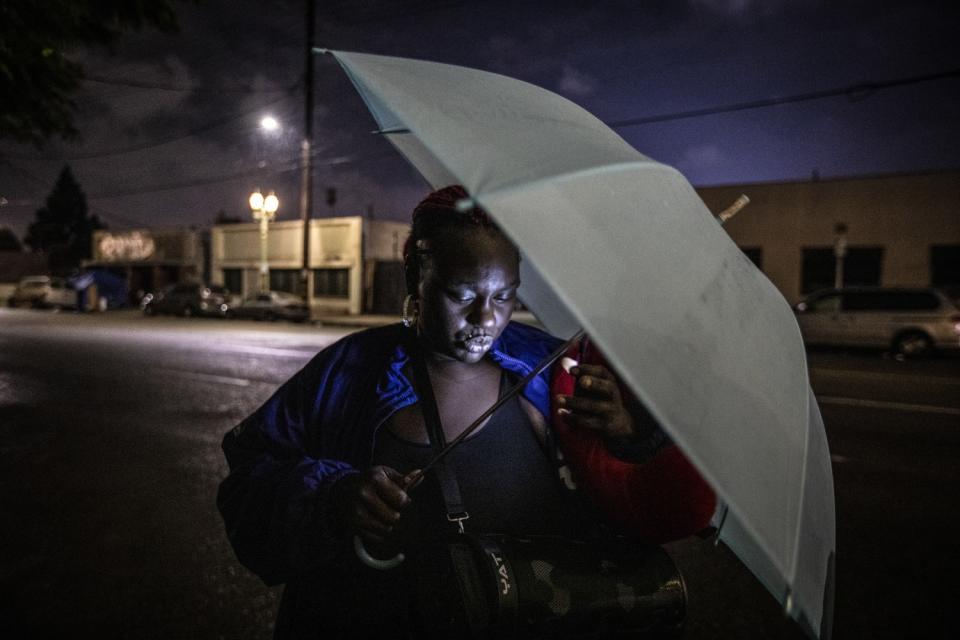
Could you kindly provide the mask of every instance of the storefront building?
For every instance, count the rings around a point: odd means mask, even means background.
[[[136,230],[115,231],[103,230],[94,232],[92,250],[93,258],[83,263],[85,270],[103,269],[126,280],[132,303],[136,303],[143,293],[157,291],[170,284],[204,279],[204,233],[194,230],[172,229],[140,229]]]
[[[332,314],[398,313],[405,293],[402,264],[402,248],[409,231],[409,224],[384,221],[368,221],[359,216],[315,219],[309,221],[309,269],[306,278],[312,312]],[[211,261],[210,280],[246,297],[256,293],[260,284],[261,250],[259,225],[255,223],[217,225],[211,230],[210,243]],[[304,295],[300,277],[303,265],[302,221],[270,222],[267,239],[267,262],[269,269],[269,289]]]
[[[712,213],[720,213],[744,193],[751,202],[723,227],[792,305],[814,290],[833,286],[840,269],[844,285],[935,286],[960,297],[960,171],[777,183],[760,183],[697,188],[698,193]],[[132,297],[176,282],[199,281],[222,285],[246,298],[259,290],[261,259],[260,228],[255,222],[214,226],[209,233],[193,230],[163,230],[95,231],[92,259],[83,265],[88,268],[103,268],[126,279]],[[318,314],[398,313],[405,291],[402,263],[402,248],[410,229],[407,223],[367,220],[359,216],[311,219],[307,283],[311,308]],[[267,247],[270,289],[304,295],[301,278],[303,241],[301,221],[270,222]]]
[[[723,227],[743,251],[753,260],[792,304],[814,290],[833,286],[839,269],[844,285],[917,286],[936,286],[960,296],[960,171],[779,183],[762,183],[700,188],[696,191],[715,215],[744,194],[750,198],[750,203]]]

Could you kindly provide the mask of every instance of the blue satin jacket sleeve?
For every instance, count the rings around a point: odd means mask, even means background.
[[[302,370],[278,389],[264,405],[225,436],[222,446],[230,467],[230,473],[220,486],[217,503],[225,522],[228,537],[240,561],[269,584],[283,583],[296,574],[323,564],[333,557],[337,542],[327,510],[329,492],[334,482],[356,470],[344,460],[316,457],[308,454],[311,429],[317,420],[316,407],[324,402],[323,396],[338,391],[325,389],[318,378],[326,377],[336,366],[341,349],[332,347],[319,354]]]
[[[267,584],[278,584],[331,562],[344,548],[329,507],[331,487],[340,479],[369,464],[376,429],[392,412],[418,400],[410,384],[401,372],[406,361],[400,324],[354,333],[325,349],[279,388],[267,402],[225,436],[222,445],[231,471],[221,485],[216,499],[231,543],[241,563],[261,577]],[[499,365],[524,376],[558,341],[538,330],[512,323],[491,348],[491,355]],[[549,390],[545,374],[526,388],[525,394],[546,416],[549,405]]]

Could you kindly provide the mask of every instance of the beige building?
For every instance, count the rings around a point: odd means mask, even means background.
[[[321,313],[398,313],[404,293],[402,251],[409,229],[409,224],[384,221],[368,221],[360,216],[310,219],[308,287],[313,311]],[[255,293],[259,288],[260,256],[259,224],[253,223],[214,226],[210,238],[210,281],[246,296]],[[267,252],[268,256],[270,289],[299,293],[303,254],[302,221],[273,221],[269,226]]]
[[[791,304],[813,290],[833,286],[837,267],[837,245],[845,243],[842,268],[844,285],[923,286],[934,285],[960,294],[960,171],[934,173],[781,183],[763,183],[701,188],[696,190],[713,213],[719,213],[744,193],[750,198],[750,204],[724,225],[730,236],[776,285]]]

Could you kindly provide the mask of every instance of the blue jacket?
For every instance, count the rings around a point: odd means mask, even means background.
[[[220,486],[217,503],[226,525],[227,534],[240,561],[269,584],[288,583],[333,561],[343,547],[331,518],[329,503],[330,489],[336,481],[370,464],[376,431],[392,413],[417,401],[416,393],[402,371],[409,358],[403,345],[406,329],[400,324],[353,333],[322,351],[286,383],[261,407],[226,435],[222,445],[231,471]],[[525,376],[559,344],[559,340],[530,326],[511,322],[491,348],[489,357],[503,369]],[[550,397],[548,373],[543,373],[525,388],[524,396],[548,418]]]

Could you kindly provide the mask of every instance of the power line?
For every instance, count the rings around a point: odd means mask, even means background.
[[[41,161],[58,160],[69,161],[93,159],[125,154],[154,148],[192,137],[220,127],[226,124],[249,116],[293,97],[291,94],[278,99],[256,107],[248,111],[212,121],[181,134],[164,139],[147,142],[127,147],[110,150],[103,150],[78,154],[64,158],[47,156],[38,156],[18,154],[6,154],[10,157],[23,160],[36,160]]]
[[[99,75],[88,75],[83,78],[84,81],[116,86],[140,89],[179,92],[204,92],[227,93],[249,93],[253,94],[266,93],[287,93],[300,82],[296,82],[289,86],[273,89],[258,89],[251,86],[223,87],[213,87],[201,85],[179,85],[155,82],[148,82],[119,78],[111,78]]]
[[[301,156],[280,159],[270,170],[260,166],[241,170],[235,173],[164,184],[130,188],[114,192],[86,195],[88,200],[97,199],[105,199],[153,193],[161,191],[173,190],[226,182],[256,175],[276,175],[293,171],[300,169]],[[339,156],[331,158],[327,158],[313,163],[315,167],[328,167],[349,163],[357,159],[351,156]],[[0,163],[5,164],[11,168],[22,173],[31,180],[44,186],[50,186],[45,182],[41,181],[32,173],[4,159],[0,159]],[[7,205],[21,207],[38,205],[40,201],[32,200],[8,201]],[[311,153],[312,158],[320,157],[320,150]],[[375,161],[385,156],[368,157],[368,161]]]
[[[865,82],[826,90],[700,109],[621,120],[607,123],[611,127],[622,127],[691,118],[806,101],[845,95],[853,102],[865,99],[874,93],[884,89],[953,78],[960,76],[960,68],[942,72],[908,77],[880,82]],[[226,182],[256,174],[260,169],[255,169],[232,175],[196,181],[151,187],[99,197],[113,197],[168,190],[221,182]],[[283,173],[297,169],[296,160],[289,160],[292,164],[287,168],[275,170],[271,173]],[[206,129],[200,129],[178,138],[179,139],[201,132]],[[341,162],[336,160],[325,164],[338,164]]]
[[[960,77],[960,68],[942,72],[903,78],[881,82],[866,82],[825,90],[782,97],[769,98],[701,109],[661,114],[606,122],[608,126],[617,128],[713,115],[723,113],[739,111],[846,95],[850,101],[854,102],[866,99],[876,92],[888,88],[922,83],[952,78]]]
[[[0,163],[9,167],[14,171],[25,177],[30,181],[42,186],[47,187],[53,186],[51,184],[37,177],[35,173],[24,168],[16,165],[5,158],[0,157]]]
[[[213,184],[229,182],[252,176],[263,175],[265,171],[258,167],[235,172],[235,173],[163,184],[119,190],[114,192],[88,195],[87,199],[105,199],[145,194],[203,186]],[[268,171],[265,175],[274,175],[299,170],[300,166],[300,158],[298,157],[278,163],[278,168]],[[318,163],[314,163],[314,166],[332,166],[353,162],[353,158],[349,156],[340,156]]]
[[[95,214],[102,219],[111,224],[119,223],[122,228],[140,228],[147,227],[150,225],[141,221],[117,214],[98,205],[89,207],[90,212]]]
[[[347,0],[343,2],[329,4],[325,12],[320,14],[322,24],[323,18],[335,20],[339,24],[350,26],[355,26],[394,20],[400,18],[416,17],[424,14],[451,9],[469,3],[465,0],[445,0],[418,2],[393,2],[394,9],[384,11],[382,7],[376,6],[364,9],[363,5]]]

